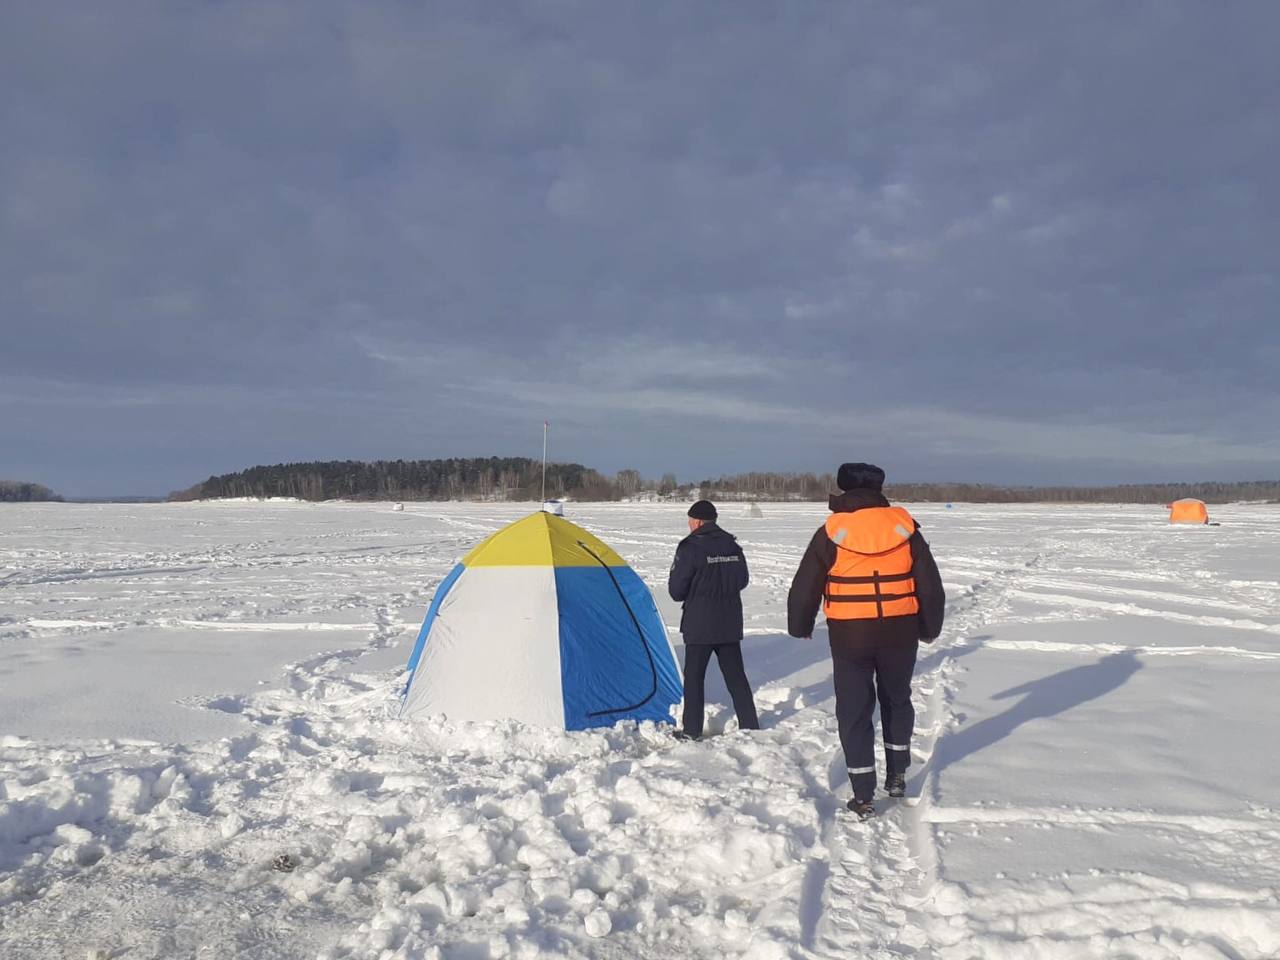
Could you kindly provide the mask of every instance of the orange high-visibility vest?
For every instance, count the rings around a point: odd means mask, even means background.
[[[827,535],[836,547],[836,557],[827,577],[824,611],[829,620],[879,619],[917,614],[919,608],[912,571],[912,556],[908,541],[918,526],[907,510],[900,507],[863,508],[852,513],[833,513],[825,524]]]

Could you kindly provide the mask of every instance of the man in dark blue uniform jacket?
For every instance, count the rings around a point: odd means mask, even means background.
[[[717,525],[717,510],[711,502],[700,499],[688,510],[690,534],[679,544],[670,572],[668,588],[672,600],[684,603],[680,627],[685,646],[683,729],[675,735],[686,740],[701,736],[704,717],[704,678],[711,657],[714,652],[733,702],[740,729],[759,729],[759,722],[742,658],[743,616],[740,594],[750,579],[744,553],[734,537]]]

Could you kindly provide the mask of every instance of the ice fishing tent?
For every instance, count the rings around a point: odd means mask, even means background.
[[[479,544],[458,563],[437,589],[408,663],[410,677],[400,711],[406,717],[442,714],[453,720],[512,719],[571,731],[610,725],[622,719],[670,721],[670,707],[682,698],[682,682],[674,652],[649,590],[637,574],[605,543],[566,519],[543,511],[512,523]]]
[[[763,518],[763,513],[757,503],[751,502],[748,506],[745,516],[748,518]]]
[[[1170,506],[1169,523],[1184,523],[1207,524],[1209,520],[1206,506],[1203,501],[1192,498],[1186,498],[1173,502]]]

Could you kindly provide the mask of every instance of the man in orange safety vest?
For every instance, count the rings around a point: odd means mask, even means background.
[[[837,482],[841,492],[830,497],[831,516],[812,538],[793,580],[788,597],[788,631],[793,637],[811,637],[820,604],[825,614],[832,657],[839,734],[854,795],[847,806],[863,820],[873,815],[876,777],[873,711],[879,701],[886,767],[885,790],[892,797],[903,797],[915,716],[911,700],[911,682],[920,640],[931,641],[941,633],[945,602],[944,588],[932,554],[909,511],[891,504],[882,494],[885,471],[869,463],[845,463],[838,469]]]

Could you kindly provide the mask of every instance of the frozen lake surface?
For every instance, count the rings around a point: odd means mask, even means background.
[[[1230,959],[1280,957],[1280,773],[1271,739],[1280,733],[1280,507],[1238,506],[1212,510],[1219,527],[1169,527],[1158,507],[921,505],[915,509],[948,585],[948,621],[940,642],[922,649],[915,690],[918,719],[907,797],[868,825],[849,820],[824,637],[805,643],[785,636],[785,594],[805,544],[826,515],[820,504],[764,505],[762,519],[725,504],[721,524],[741,538],[751,567],[745,652],[764,730],[739,733],[713,667],[708,740],[688,745],[649,725],[567,735],[508,723],[395,720],[403,664],[436,585],[463,553],[528,505],[230,503],[0,506],[0,956],[12,960],[84,955],[93,948],[119,958],[845,957]],[[681,506],[569,505],[568,517],[610,542],[652,587],[669,626],[679,619],[663,588],[674,545],[685,531]]]

